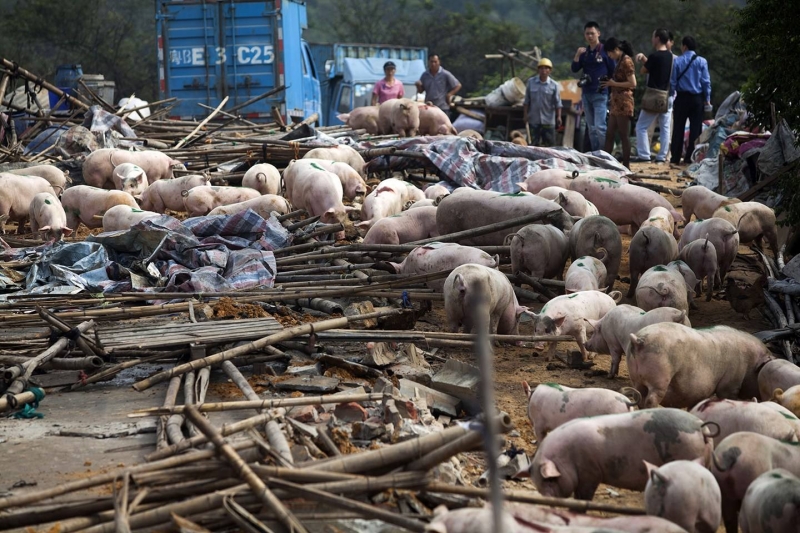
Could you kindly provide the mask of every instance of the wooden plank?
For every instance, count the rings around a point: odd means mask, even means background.
[[[179,329],[150,329],[146,330],[147,336],[163,335],[168,336],[181,334],[188,335],[194,335],[198,333],[219,334],[234,331],[240,331],[244,332],[253,330],[270,329],[280,329],[280,324],[276,322],[271,323],[262,323],[255,325],[245,325],[234,327],[209,327],[202,329],[185,326]],[[138,329],[138,331],[102,331],[98,334],[102,337],[125,338],[139,338],[146,332]]]
[[[180,328],[189,326],[202,325],[205,327],[221,325],[242,324],[252,324],[262,322],[277,322],[274,318],[268,317],[260,317],[262,318],[222,320],[212,321],[195,324],[186,319],[185,320],[164,322],[164,321],[149,320],[140,322],[124,324],[118,324],[111,326],[100,326],[99,331],[131,331],[136,330],[141,331],[142,327],[157,326],[161,329],[168,328]]]
[[[180,338],[193,339],[216,337],[232,337],[246,335],[258,335],[262,333],[278,331],[283,328],[275,326],[270,327],[264,327],[256,329],[252,328],[248,329],[215,330],[199,331],[176,332],[168,334],[162,334],[156,335],[148,333],[147,335],[140,334],[136,335],[118,336],[114,335],[108,336],[101,335],[100,338],[105,344],[117,344],[129,342],[136,342],[140,341],[144,338],[149,338],[165,340]]]

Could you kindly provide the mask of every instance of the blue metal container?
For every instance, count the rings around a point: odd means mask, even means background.
[[[68,65],[61,65],[57,66],[56,74],[54,79],[56,87],[63,88],[69,88],[76,89],[78,86],[78,81],[83,75],[81,64]]]

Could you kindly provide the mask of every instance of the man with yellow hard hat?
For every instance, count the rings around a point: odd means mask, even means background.
[[[560,127],[562,122],[561,115],[562,104],[560,94],[560,85],[549,77],[553,64],[548,58],[542,58],[538,64],[538,76],[531,77],[527,83],[524,104],[524,119],[530,127],[531,135],[530,143],[534,146],[552,146],[555,141],[555,133],[556,127]]]

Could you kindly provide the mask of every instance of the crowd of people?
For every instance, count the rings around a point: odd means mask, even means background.
[[[630,169],[630,161],[666,163],[668,156],[671,165],[689,164],[696,140],[701,135],[704,112],[711,109],[711,86],[707,60],[697,54],[697,43],[691,35],[682,38],[680,56],[673,53],[674,35],[666,29],[656,29],[651,36],[653,51],[648,55],[641,53],[635,54],[629,42],[612,37],[602,41],[599,23],[591,21],[584,25],[585,45],[577,49],[571,64],[571,71],[581,76],[578,85],[582,88],[581,106],[588,132],[588,150],[612,153],[618,136],[622,146],[621,164]],[[538,74],[527,81],[523,108],[524,120],[530,131],[528,142],[537,146],[551,146],[555,143],[557,130],[562,124],[561,85],[550,77],[554,65],[548,58],[542,58],[538,64]],[[438,54],[431,54],[427,69],[416,83],[417,92],[425,92],[427,101],[440,108],[454,121],[451,105],[453,97],[461,88],[461,84],[453,74],[442,67]],[[404,97],[403,83],[395,78],[396,66],[390,61],[384,65],[385,77],[376,83],[373,91],[372,106],[390,99]],[[646,77],[646,85],[635,127],[636,157],[631,157],[631,122],[635,114],[636,62],[640,65],[639,72]],[[660,148],[655,156],[651,156],[649,130],[654,121],[658,123]],[[687,119],[690,125],[688,143],[684,143],[684,132]]]

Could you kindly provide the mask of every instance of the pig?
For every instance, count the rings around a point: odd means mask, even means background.
[[[688,286],[679,269],[661,265],[656,265],[645,272],[640,279],[636,292],[636,298],[637,306],[647,311],[663,307],[675,308],[688,314],[690,308],[688,295],[693,289]]]
[[[163,214],[168,209],[174,211],[184,211],[185,207],[182,195],[182,191],[187,191],[195,187],[206,186],[209,184],[209,176],[194,174],[168,180],[161,180],[149,185],[142,194],[141,201],[141,206],[143,210],[148,210],[158,212]]]
[[[339,177],[331,172],[326,171],[313,170],[298,173],[294,181],[291,194],[288,198],[295,209],[303,209],[311,216],[320,216],[320,221],[325,224],[346,224],[348,208],[342,204],[343,190]],[[336,240],[344,238],[344,231],[339,231],[335,236]]]
[[[574,336],[584,360],[588,359],[585,347],[587,340],[587,330],[592,331],[586,319],[598,320],[615,307],[621,295],[618,291],[613,291],[610,295],[599,291],[584,291],[567,295],[562,295],[552,299],[543,306],[539,314],[530,313],[533,318],[534,335],[538,336],[551,335],[570,335]],[[550,360],[555,353],[557,342],[549,342],[549,347],[546,353],[546,360]],[[537,342],[533,347],[538,351],[544,350],[544,342]]]
[[[363,242],[367,244],[403,244],[428,238],[439,236],[436,225],[436,207],[422,207],[415,209],[410,209],[399,214],[378,220],[368,231]]]
[[[749,401],[740,401],[712,398],[703,401],[693,407],[690,412],[706,422],[713,422],[719,426],[719,433],[714,437],[716,442],[720,442],[733,433],[744,431],[754,432],[780,440],[794,442],[800,442],[800,420],[790,411],[777,403],[769,401],[760,403]]]
[[[594,205],[590,203],[579,193],[555,186],[551,186],[543,189],[537,193],[537,196],[556,202],[572,216],[583,217],[597,215],[598,213]]]
[[[666,267],[676,271],[683,277],[687,288],[687,298],[691,309],[696,309],[693,299],[694,290],[700,282],[689,265],[682,260],[678,259],[667,264]]]
[[[461,187],[442,199],[437,209],[437,225],[440,235],[444,235],[538,213],[556,212],[551,217],[542,220],[541,223],[549,223],[564,232],[572,228],[573,218],[556,203],[534,195],[516,194],[504,194],[482,190],[476,190],[466,187]],[[502,245],[506,236],[521,229],[522,225],[479,236],[461,239],[460,244],[480,246]]]
[[[58,241],[62,240],[63,236],[68,236],[74,231],[66,225],[66,215],[63,207],[57,197],[51,193],[47,192],[43,192],[35,195],[32,200],[30,206],[30,222],[32,233],[36,234],[39,233],[41,238],[45,238],[50,241]]]
[[[668,462],[684,459],[708,458],[712,452],[711,439],[701,420],[681,410],[664,408],[576,419],[556,428],[540,443],[528,471],[538,491],[545,496],[565,498],[571,496],[583,500],[591,500],[600,483],[631,490],[644,491],[648,478],[644,461],[660,466]]]
[[[84,180],[87,185],[99,188],[114,189],[113,172],[114,168],[124,163],[133,163],[143,169],[150,184],[158,180],[173,178],[173,168],[185,169],[182,163],[159,151],[151,150],[137,152],[124,150],[103,148],[93,152],[86,157],[82,169]]]
[[[720,218],[713,218],[705,220],[698,220],[685,225],[679,244],[679,250],[695,240],[708,237],[709,241],[713,245],[717,255],[718,269],[716,276],[717,284],[720,284],[727,274],[737,255],[740,242],[737,228],[729,222]]]
[[[618,228],[609,218],[602,216],[590,216],[576,222],[569,234],[570,257],[573,261],[584,256],[590,256],[601,260],[606,268],[607,275],[605,280],[602,284],[608,292],[613,288],[619,269],[622,253],[622,240]]]
[[[487,315],[487,323],[491,334],[506,334],[517,335],[520,315],[528,309],[519,305],[512,286],[507,277],[496,269],[476,264],[465,264],[455,268],[445,280],[444,289],[444,305],[449,331],[457,332],[462,325],[465,332],[476,332],[474,328],[479,325],[473,323],[473,310],[480,300],[475,299],[481,295],[484,299],[481,306]]]
[[[656,308],[646,312],[638,307],[624,304],[611,309],[601,320],[589,320],[589,324],[593,329],[593,334],[586,345],[587,349],[599,353],[611,355],[611,364],[608,376],[613,379],[618,373],[619,365],[622,355],[627,354],[630,343],[630,335],[649,325],[662,322],[673,322],[691,327],[691,324],[685,312],[669,307]]]
[[[716,193],[701,185],[697,185],[686,188],[681,195],[682,212],[687,225],[691,220],[693,215],[699,220],[708,219],[712,218],[715,211],[720,208],[732,204],[742,202],[737,198],[730,198]]]
[[[513,274],[520,272],[527,273],[536,278],[562,278],[566,261],[568,256],[568,240],[562,231],[555,227],[550,225],[531,224],[522,228],[515,233],[508,236],[510,243],[511,268]]]
[[[46,179],[38,176],[31,176],[0,173],[0,228],[2,228],[3,220],[6,219],[17,222],[17,234],[22,233],[25,222],[29,219],[31,203],[37,194],[46,192],[56,196],[56,191]]]
[[[419,120],[418,135],[458,135],[457,131],[453,126],[447,114],[438,107],[433,105],[422,104],[418,103],[419,111]]]
[[[303,159],[322,159],[322,160],[343,162],[348,164],[361,175],[364,176],[364,171],[365,161],[358,151],[348,145],[341,144],[332,146],[315,148],[304,154]]]
[[[406,204],[426,199],[424,193],[412,184],[395,178],[391,178],[383,181],[370,192],[365,198],[361,210],[361,222],[356,226],[368,229],[380,219],[400,213]]]
[[[379,115],[379,106],[363,106],[353,109],[350,113],[338,114],[337,118],[353,129],[365,129],[369,135],[379,135],[378,119]]]
[[[388,100],[379,106],[379,128],[382,134],[396,134],[402,137],[413,137],[419,135],[420,123],[420,110],[418,105],[410,99],[405,98]]]
[[[692,461],[682,460],[670,462],[660,467],[645,461],[649,477],[645,490],[645,507],[648,515],[658,516],[680,526],[690,533],[716,532],[721,522],[721,491],[715,478],[705,466],[702,459],[696,459]]]
[[[281,174],[275,166],[267,163],[262,163],[251,166],[246,172],[242,179],[241,185],[258,191],[262,195],[268,194],[277,195],[281,193]]]
[[[450,194],[451,192],[447,187],[438,184],[434,184],[429,186],[424,190],[425,198],[435,200],[440,197],[445,196]]]
[[[741,507],[739,515],[739,525],[743,533],[800,532],[800,478],[787,470],[779,468],[764,473],[754,480],[747,489]]]
[[[758,247],[763,249],[762,239],[766,238],[775,257],[777,258],[778,250],[778,242],[775,212],[767,206],[758,202],[743,202],[728,205],[721,207],[714,212],[713,218],[721,218],[735,225],[739,233],[740,243],[745,244],[755,241]]]
[[[677,240],[680,236],[677,230],[677,226],[670,212],[665,207],[657,206],[652,208],[646,220],[642,222],[641,227],[653,226],[660,229],[665,232],[673,235]]]
[[[631,225],[632,230],[637,230],[648,217],[653,207],[663,207],[671,214],[675,222],[682,222],[683,218],[666,199],[658,193],[642,187],[621,182],[613,178],[590,176],[579,176],[570,183],[569,189],[580,193],[597,207],[601,215],[607,216],[619,226]]]
[[[747,491],[750,486],[759,476],[776,468],[781,468],[800,476],[800,445],[784,442],[754,432],[740,432],[730,435],[719,443],[711,457],[713,462],[710,468],[720,487],[722,498],[722,519],[727,533],[737,533],[738,515]],[[779,517],[784,506],[773,500],[775,517]],[[796,492],[792,494],[796,498]]]
[[[142,194],[149,184],[145,171],[140,167],[132,163],[124,163],[113,168],[112,179],[116,189],[126,192],[135,198],[140,199]]]
[[[712,296],[714,282],[719,268],[716,251],[713,244],[709,242],[709,235],[707,234],[705,240],[699,239],[691,242],[682,249],[679,254],[679,258],[689,266],[699,281],[695,290],[698,297],[702,291],[703,278],[707,280],[707,290],[706,301],[710,301]]]
[[[273,211],[282,215],[290,212],[291,208],[287,200],[281,196],[270,194],[264,194],[260,196],[243,202],[219,206],[209,211],[209,216],[224,215],[230,215],[251,209],[261,216],[262,218],[269,219]]]
[[[554,383],[546,383],[538,385],[532,391],[527,382],[523,382],[523,388],[528,398],[528,417],[534,429],[535,437],[541,442],[545,436],[557,427],[577,418],[619,413],[631,411],[638,403],[638,392],[633,391],[636,395],[636,401],[632,401],[622,393],[602,388],[582,388],[576,389]]]
[[[777,388],[773,391],[772,400],[790,411],[796,416],[800,416],[800,385],[796,385],[789,388],[785,391],[781,388]]]
[[[630,277],[630,284],[627,296],[632,299],[636,291],[640,275],[645,271],[657,265],[664,265],[678,258],[678,243],[672,235],[652,226],[646,226],[639,229],[631,241],[629,249]]]
[[[142,220],[163,216],[159,213],[150,211],[146,211],[126,205],[116,205],[107,210],[102,217],[102,222],[103,232],[110,232],[127,230]]]
[[[583,256],[572,262],[565,276],[565,291],[567,294],[589,290],[605,290],[605,283],[607,276],[607,272],[605,266],[600,259],[589,256]]]
[[[768,401],[772,399],[775,390],[779,388],[785,391],[790,388],[800,384],[800,367],[789,361],[781,359],[775,359],[770,361],[760,368],[758,374],[758,380],[759,396],[762,401]]]
[[[419,200],[408,206],[408,209],[415,209],[423,207],[436,207],[435,201],[427,198],[423,200]]]
[[[190,217],[205,216],[216,207],[223,205],[228,205],[245,201],[257,198],[261,196],[259,192],[253,189],[241,187],[217,186],[208,186],[195,187],[182,193],[185,209]]]
[[[67,226],[77,230],[81,222],[89,229],[97,228],[102,226],[102,215],[111,208],[117,205],[123,205],[138,209],[138,205],[133,197],[124,191],[103,189],[86,185],[81,185],[68,188],[61,197],[61,202],[65,210]]]
[[[493,530],[493,514],[490,508],[479,509],[475,508],[465,508],[450,510],[443,506],[434,510],[434,518],[424,526],[423,533],[487,533]],[[501,516],[501,530],[505,533],[539,533],[541,529],[535,529],[527,524],[517,521],[509,513],[503,512]]]
[[[677,323],[663,322],[647,326],[630,336],[631,341],[626,357],[630,378],[643,397],[642,407],[691,407],[714,394],[723,399],[734,398],[750,399],[757,394],[757,367],[773,358],[769,350],[755,336],[726,326],[719,326],[698,330]]]
[[[540,525],[553,527],[552,531],[561,533],[565,531],[563,527],[571,527],[586,532],[586,528],[597,533],[609,533],[615,531],[630,533],[687,533],[684,529],[669,521],[655,516],[631,516],[631,515],[608,518],[573,512],[558,508],[536,505],[512,503],[508,502],[504,507],[517,520],[526,524],[535,523]],[[538,528],[535,530],[540,533],[546,529]],[[590,528],[602,528],[594,530]]]
[[[314,170],[323,170],[331,172],[338,176],[342,185],[344,197],[353,200],[360,196],[364,196],[367,192],[367,186],[360,174],[353,169],[349,164],[337,161],[331,161],[319,159],[303,158],[303,159],[291,161],[284,172],[284,179],[287,197],[291,197],[291,189],[295,176],[301,172],[306,172]]]
[[[547,169],[538,171],[531,175],[523,182],[516,183],[521,191],[537,194],[542,190],[548,187],[555,186],[569,190],[572,180],[580,175],[577,171],[568,171],[560,169]]]
[[[20,175],[37,176],[46,179],[51,185],[56,192],[59,197],[66,188],[67,184],[72,182],[68,176],[69,172],[61,170],[53,165],[35,165],[29,167],[4,171],[13,174]]]
[[[451,243],[436,242],[417,247],[411,251],[401,263],[388,262],[375,265],[396,274],[425,274],[435,272],[451,270],[459,266],[470,263],[477,264],[491,268],[498,268],[501,260],[497,255],[493,256],[477,248]],[[438,292],[442,291],[444,284],[444,280],[426,281],[428,287]]]

